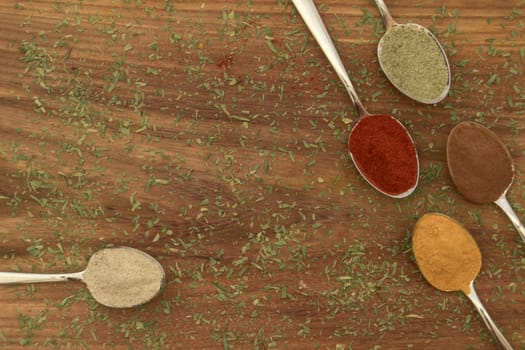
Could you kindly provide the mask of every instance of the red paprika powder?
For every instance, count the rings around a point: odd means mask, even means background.
[[[393,196],[402,194],[413,188],[417,183],[419,168],[416,148],[409,134],[397,119],[387,115],[366,115],[353,128],[349,137],[348,146],[354,162],[361,173],[371,184],[381,191]]]

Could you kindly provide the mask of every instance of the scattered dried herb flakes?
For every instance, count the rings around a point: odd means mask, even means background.
[[[418,276],[410,257],[408,227],[417,215],[432,209],[455,214],[466,223],[485,223],[484,243],[497,246],[497,261],[480,276],[501,285],[487,302],[501,304],[502,300],[521,303],[520,287],[524,282],[522,251],[506,238],[507,224],[459,201],[442,172],[443,141],[451,124],[469,118],[495,124],[518,155],[523,113],[521,4],[502,16],[496,12],[485,26],[495,35],[457,32],[465,11],[439,7],[432,18],[454,66],[452,93],[443,108],[402,105],[375,65],[374,49],[381,29],[381,20],[365,3],[344,15],[335,15],[331,7],[321,6],[335,38],[354,37],[358,42],[337,41],[361,96],[377,110],[392,111],[414,133],[422,162],[422,189],[402,203],[381,197],[360,180],[346,153],[345,140],[355,118],[344,90],[289,2],[247,2],[218,7],[214,2],[168,1],[158,4],[125,0],[112,8],[93,3],[18,3],[9,10],[13,39],[7,48],[13,60],[5,74],[18,109],[8,109],[6,132],[0,143],[3,227],[0,236],[6,249],[2,261],[4,269],[47,271],[77,271],[96,248],[124,243],[153,253],[160,258],[168,274],[168,285],[158,301],[125,313],[99,307],[79,283],[61,289],[45,285],[16,288],[17,324],[0,332],[0,344],[79,348],[96,346],[164,349],[195,347],[224,348],[284,348],[292,344],[341,349],[386,347],[389,341],[405,341],[408,330],[418,326],[422,318],[428,325],[411,344],[438,348],[445,333],[469,338],[474,347],[485,342],[486,333],[480,335],[467,300],[436,294]],[[520,193],[523,182],[515,181],[515,194]],[[516,330],[515,344],[524,342]]]

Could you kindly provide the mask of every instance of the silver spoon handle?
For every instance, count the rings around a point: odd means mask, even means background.
[[[62,274],[43,274],[29,273],[7,272],[0,272],[0,284],[9,284],[32,283],[55,282],[63,282],[73,280],[81,280],[82,278],[83,272],[72,273]]]
[[[503,211],[508,217],[516,229],[520,236],[523,242],[525,242],[525,228],[518,217],[516,213],[515,213],[507,199],[505,194],[504,194],[497,200],[495,202]]]
[[[376,5],[378,8],[383,19],[384,24],[387,30],[391,28],[395,25],[397,24],[391,15],[386,5],[383,0],[375,0]]]
[[[297,10],[331,64],[340,79],[345,87],[360,117],[368,115],[354,88],[333,42],[313,1],[311,0],[292,0]]]
[[[506,339],[490,316],[478,297],[473,285],[473,282],[471,282],[470,287],[470,292],[467,296],[471,301],[479,313],[482,319],[495,340],[498,349],[503,350],[511,350],[513,349],[509,342]]]

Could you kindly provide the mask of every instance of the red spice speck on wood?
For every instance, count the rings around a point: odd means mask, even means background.
[[[369,182],[381,191],[391,195],[397,195],[407,192],[417,183],[418,171],[418,163],[416,149],[409,135],[402,125],[393,117],[386,115],[370,115],[361,119],[351,132],[348,143],[349,150],[356,165]]]

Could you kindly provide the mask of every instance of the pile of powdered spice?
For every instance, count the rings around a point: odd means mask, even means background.
[[[514,167],[510,153],[495,133],[480,124],[473,122],[461,122],[451,132],[447,141],[447,162],[452,179],[460,193],[466,198],[475,203],[487,203],[494,202],[504,194],[512,182],[514,175]]]
[[[352,130],[349,138],[348,147],[354,161],[359,170],[369,182],[379,190],[389,195],[396,196],[401,195],[417,186],[419,166],[416,148],[410,136],[400,122],[388,115],[370,115],[361,119]]]
[[[470,283],[475,279],[481,268],[481,255],[478,245],[468,231],[452,218],[440,213],[428,213],[421,217],[415,225],[412,241],[413,245],[413,251],[418,267],[427,281],[436,288],[443,291],[462,291],[466,294],[470,294]]]
[[[424,102],[440,100],[446,92],[449,82],[449,74],[448,63],[437,42],[428,33],[418,26],[408,24],[404,25],[397,25],[388,30],[380,41],[378,53],[381,66],[385,74],[400,91],[411,98]]]
[[[83,275],[83,279],[92,295],[101,304],[112,307],[121,308],[131,307],[145,303],[149,301],[158,294],[164,283],[164,271],[158,262],[148,255],[139,250],[127,247],[120,247],[100,250],[92,256],[89,262],[88,267]]]

